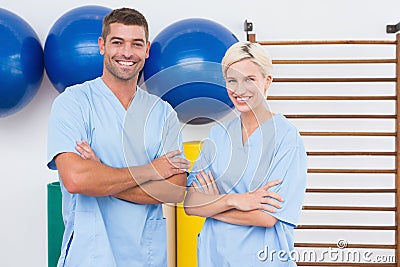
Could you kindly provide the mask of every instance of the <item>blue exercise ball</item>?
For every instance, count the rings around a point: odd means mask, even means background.
[[[46,71],[50,81],[59,93],[64,91],[66,87],[96,78],[102,74],[103,66],[103,57],[100,53],[98,45],[98,39],[101,35],[102,23],[103,18],[112,10],[101,6],[90,5],[76,8],[69,11],[62,15],[55,23],[50,30],[46,39],[44,49],[44,58]]]
[[[2,40],[0,51],[0,117],[5,117],[17,112],[27,105],[33,98],[39,89],[43,76],[44,67],[43,60],[43,50],[39,38],[31,26],[23,19],[17,15],[0,7],[0,40]]]
[[[220,63],[227,49],[239,40],[227,28],[213,21],[206,19],[194,18],[179,21],[172,24],[159,33],[154,39],[151,46],[149,57],[146,61],[144,68],[144,76],[145,86],[149,92],[157,95],[172,105],[177,112],[180,122],[194,124],[203,124],[219,120],[232,110],[233,104],[230,100],[226,91]]]

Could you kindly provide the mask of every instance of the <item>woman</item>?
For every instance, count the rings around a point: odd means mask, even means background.
[[[228,94],[235,107],[238,116],[228,122],[216,125],[211,130],[208,139],[204,141],[203,148],[188,178],[188,189],[185,201],[185,213],[207,218],[198,239],[198,264],[203,267],[252,266],[297,266],[292,258],[294,246],[293,230],[298,222],[305,190],[306,170],[306,153],[300,136],[297,130],[283,115],[275,114],[268,110],[265,99],[266,93],[272,81],[272,61],[264,49],[258,44],[247,42],[239,42],[229,48],[222,61],[222,68]]]

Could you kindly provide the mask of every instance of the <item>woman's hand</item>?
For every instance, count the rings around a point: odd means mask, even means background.
[[[260,188],[253,191],[240,194],[232,194],[230,201],[231,205],[235,208],[242,211],[246,211],[257,210],[257,209],[272,212],[276,212],[275,208],[281,208],[281,205],[277,202],[283,202],[283,198],[279,195],[274,192],[269,191],[270,188],[277,185],[281,183],[281,180],[276,180],[269,182]]]
[[[96,155],[93,150],[88,143],[84,140],[80,141],[82,142],[76,142],[76,148],[75,146],[76,151],[80,153],[81,158],[85,159],[86,160],[91,160],[99,162],[101,162],[99,158]]]
[[[204,171],[200,171],[200,173],[196,174],[196,177],[199,182],[201,186],[200,188],[195,182],[192,183],[192,187],[196,190],[195,191],[204,193],[210,195],[220,195],[220,193],[214,178],[211,172],[212,171],[208,171],[208,176]]]

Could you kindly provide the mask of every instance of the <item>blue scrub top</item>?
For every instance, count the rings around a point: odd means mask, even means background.
[[[307,166],[306,161],[306,153],[300,136],[296,128],[281,114],[276,114],[255,130],[244,145],[242,141],[242,131],[241,118],[237,117],[226,123],[217,125],[212,128],[208,138],[204,141],[203,148],[188,178],[188,186],[198,181],[195,175],[201,170],[210,170],[213,174],[221,194],[243,193],[255,190],[270,181],[281,179],[282,183],[270,189],[283,197],[282,208],[271,214],[279,220],[273,227],[243,226],[226,223],[212,218],[207,218],[201,232],[198,237],[198,267],[219,267],[284,266],[296,266],[293,260],[294,244],[293,229],[297,224],[300,214],[305,191]]]
[[[77,153],[75,149],[76,141],[86,140],[103,163],[113,167],[120,168],[147,164],[156,158],[170,151],[182,148],[180,126],[176,113],[169,104],[139,88],[128,109],[125,110],[117,98],[99,77],[97,79],[67,88],[53,103],[49,124],[48,139],[48,167],[55,170],[54,156],[64,152]],[[93,266],[97,267],[130,266],[140,267],[159,266],[166,266],[166,229],[161,204],[137,204],[118,199],[112,196],[96,197],[79,194],[70,194],[65,188],[60,179],[62,194],[62,209],[65,229],[58,266]]]

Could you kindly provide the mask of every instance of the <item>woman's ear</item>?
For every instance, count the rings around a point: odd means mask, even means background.
[[[264,90],[264,94],[265,98],[267,96],[267,92],[273,80],[273,79],[272,75],[269,75],[264,78],[265,80]]]

